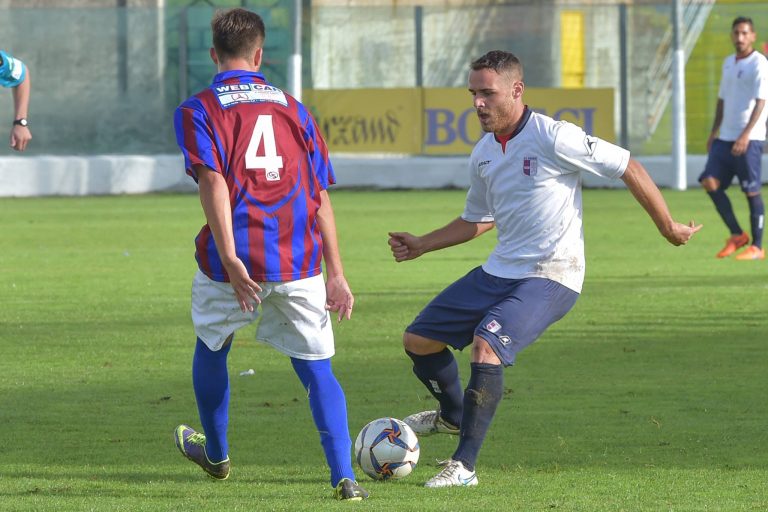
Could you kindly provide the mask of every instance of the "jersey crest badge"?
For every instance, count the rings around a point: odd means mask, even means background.
[[[495,320],[491,320],[485,327],[489,332],[494,333],[498,332],[501,328],[501,325]]]
[[[527,176],[531,176],[532,177],[537,175],[537,157],[523,157],[523,174]]]

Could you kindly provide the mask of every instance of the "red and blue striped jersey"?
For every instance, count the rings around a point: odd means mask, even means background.
[[[223,175],[229,188],[236,253],[245,265],[254,281],[289,281],[314,276],[321,272],[322,240],[316,215],[321,203],[320,192],[336,181],[325,143],[312,116],[300,102],[267,82],[261,73],[237,70],[216,74],[211,86],[182,103],[175,111],[174,122],[177,140],[185,159],[186,172],[197,181],[193,165],[201,164]],[[210,228],[206,223],[196,238],[196,257],[200,270],[212,280],[225,282],[229,280],[221,262]]]

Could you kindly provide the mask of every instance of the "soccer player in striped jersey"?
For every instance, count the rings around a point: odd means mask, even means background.
[[[10,134],[10,147],[17,151],[24,151],[32,137],[27,122],[31,85],[31,81],[28,68],[23,62],[0,49],[0,83],[3,87],[12,88],[15,115]]]
[[[414,259],[428,252],[463,243],[496,227],[498,244],[486,262],[448,287],[428,304],[404,332],[404,346],[413,363],[413,371],[439,403],[437,409],[416,413],[404,419],[419,436],[440,433],[459,435],[458,447],[439,473],[425,483],[427,487],[470,486],[478,484],[475,466],[479,451],[503,393],[503,368],[514,363],[517,353],[535,341],[547,327],[564,316],[574,305],[582,287],[585,269],[581,193],[582,173],[589,173],[611,179],[621,178],[655,223],[661,234],[673,245],[685,244],[701,226],[678,224],[672,218],[663,197],[642,166],[626,150],[584,132],[580,127],[531,111],[523,102],[524,86],[522,64],[511,52],[492,51],[470,64],[469,89],[482,128],[486,133],[474,148],[469,161],[470,185],[463,214],[442,228],[419,237],[403,231],[390,233],[389,245],[397,262]],[[470,379],[462,392],[456,360],[448,348],[461,349],[472,346]]]
[[[338,248],[334,215],[327,189],[335,180],[325,143],[312,116],[299,101],[268,83],[260,71],[265,31],[261,17],[243,8],[217,12],[212,21],[213,39],[212,58],[219,70],[211,86],[182,103],[175,113],[175,129],[188,174],[198,183],[200,199],[207,222],[196,238],[196,257],[199,269],[192,283],[192,317],[197,337],[192,370],[194,387],[203,434],[186,425],[179,425],[174,433],[178,450],[216,479],[227,479],[230,467],[227,439],[229,392],[227,358],[235,331],[261,317],[256,336],[290,358],[295,371],[308,394],[310,407],[330,471],[335,497],[344,500],[362,500],[369,494],[356,483],[351,463],[351,446],[344,393],[329,364],[335,348],[329,310],[337,315],[339,321],[351,318],[354,298],[346,281]],[[321,263],[324,259],[327,279],[323,279]]]

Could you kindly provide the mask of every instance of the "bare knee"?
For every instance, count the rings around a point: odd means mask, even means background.
[[[718,179],[711,177],[706,177],[701,180],[702,187],[708,192],[713,192],[717,191],[720,187],[720,182]]]
[[[418,355],[426,355],[439,352],[445,349],[447,345],[444,343],[417,335],[406,331],[403,336],[403,345],[406,351]]]
[[[501,361],[486,340],[479,336],[475,336],[473,341],[472,354],[472,363],[479,363],[499,365],[502,364]]]

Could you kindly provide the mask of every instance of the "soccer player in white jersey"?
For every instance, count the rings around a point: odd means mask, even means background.
[[[642,166],[626,150],[589,135],[575,125],[530,111],[523,101],[524,88],[522,65],[511,52],[492,51],[472,63],[469,75],[469,89],[482,129],[487,132],[474,148],[469,161],[470,185],[463,214],[443,227],[420,237],[406,232],[390,232],[389,245],[397,262],[415,259],[425,253],[466,242],[496,227],[498,244],[486,262],[458,280],[432,300],[406,330],[403,341],[406,352],[413,361],[413,372],[438,401],[438,409],[417,413],[404,419],[419,434],[447,433],[460,435],[457,449],[438,474],[426,482],[427,487],[470,486],[479,483],[474,469],[479,451],[503,392],[503,368],[512,365],[518,352],[536,340],[547,327],[564,316],[572,308],[580,292],[584,275],[581,181],[584,172],[612,179],[621,178],[655,223],[661,234],[673,245],[683,245],[702,227],[673,221],[663,197]],[[470,380],[462,392],[456,361],[448,347],[460,349],[472,345]]]
[[[28,125],[27,119],[31,86],[28,68],[23,62],[0,49],[0,86],[12,88],[15,115],[10,134],[10,147],[17,151],[24,151],[32,137]]]
[[[735,256],[737,260],[761,260],[765,258],[765,251],[762,246],[764,226],[765,208],[761,193],[761,161],[766,134],[766,121],[768,114],[765,104],[768,97],[768,59],[752,47],[756,39],[752,19],[738,16],[732,23],[731,39],[736,51],[724,60],[714,122],[707,142],[708,158],[705,168],[699,179],[730,232],[725,247],[715,255],[720,259],[730,256],[743,246],[748,247]],[[749,206],[752,243],[747,233],[743,231],[734,214],[731,203],[725,192],[733,180],[734,176],[738,177],[741,189],[745,193]]]

